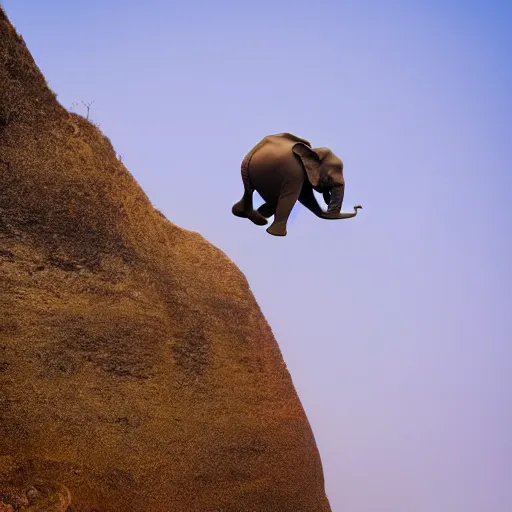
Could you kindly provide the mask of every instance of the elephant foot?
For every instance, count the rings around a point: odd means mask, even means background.
[[[274,215],[275,213],[275,208],[273,208],[268,204],[270,203],[265,203],[259,207],[257,211],[263,216],[266,218],[268,218]]]
[[[261,214],[254,210],[248,213],[244,210],[243,200],[233,205],[232,209],[232,213],[236,216],[242,218],[247,218],[257,225],[262,226],[267,224],[268,222]]]
[[[243,218],[247,218],[247,215],[244,208],[243,201],[244,200],[242,200],[233,205],[232,210],[232,212],[235,216]]]
[[[286,226],[282,224],[278,224],[274,223],[265,231],[270,234],[276,236],[285,236],[287,235]]]
[[[266,225],[268,222],[261,214],[254,210],[248,215],[248,218],[255,224],[261,226]]]

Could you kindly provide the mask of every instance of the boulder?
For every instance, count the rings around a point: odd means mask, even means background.
[[[277,344],[243,274],[228,257],[198,234],[175,226],[156,209],[117,156],[109,140],[92,123],[60,106],[24,43],[0,7],[0,510],[99,512],[329,512],[320,457],[310,427]]]

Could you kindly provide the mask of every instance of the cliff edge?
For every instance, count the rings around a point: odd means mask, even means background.
[[[0,7],[0,511],[22,510],[84,512],[329,512],[320,459],[312,432],[275,340],[240,270],[220,251],[196,233],[176,227],[158,212],[120,161],[108,139],[83,117],[68,112],[59,104],[23,42]]]

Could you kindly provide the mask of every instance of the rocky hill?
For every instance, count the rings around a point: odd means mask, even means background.
[[[0,7],[0,511],[141,512],[330,512],[325,494],[321,463],[312,432],[277,344],[240,270],[220,251],[196,233],[179,228],[158,212],[118,158],[109,140],[83,117],[70,113],[58,103],[23,42]]]

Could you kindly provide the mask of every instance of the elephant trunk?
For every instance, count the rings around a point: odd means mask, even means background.
[[[343,201],[345,188],[344,184],[340,186],[333,187],[330,192],[330,198],[327,211],[328,214],[340,214],[341,209]],[[324,193],[324,199],[326,199],[327,194]]]
[[[357,209],[360,207],[355,207],[353,213],[338,213],[336,217],[334,218],[339,219],[354,218],[357,214]]]
[[[324,198],[326,201],[329,200],[328,210],[321,216],[326,219],[345,219],[355,217],[357,214],[357,210],[363,207],[359,206],[360,205],[354,207],[354,213],[341,213],[341,209],[343,201],[345,188],[344,183],[343,185],[334,187],[331,190],[330,195],[329,192],[324,192]]]

